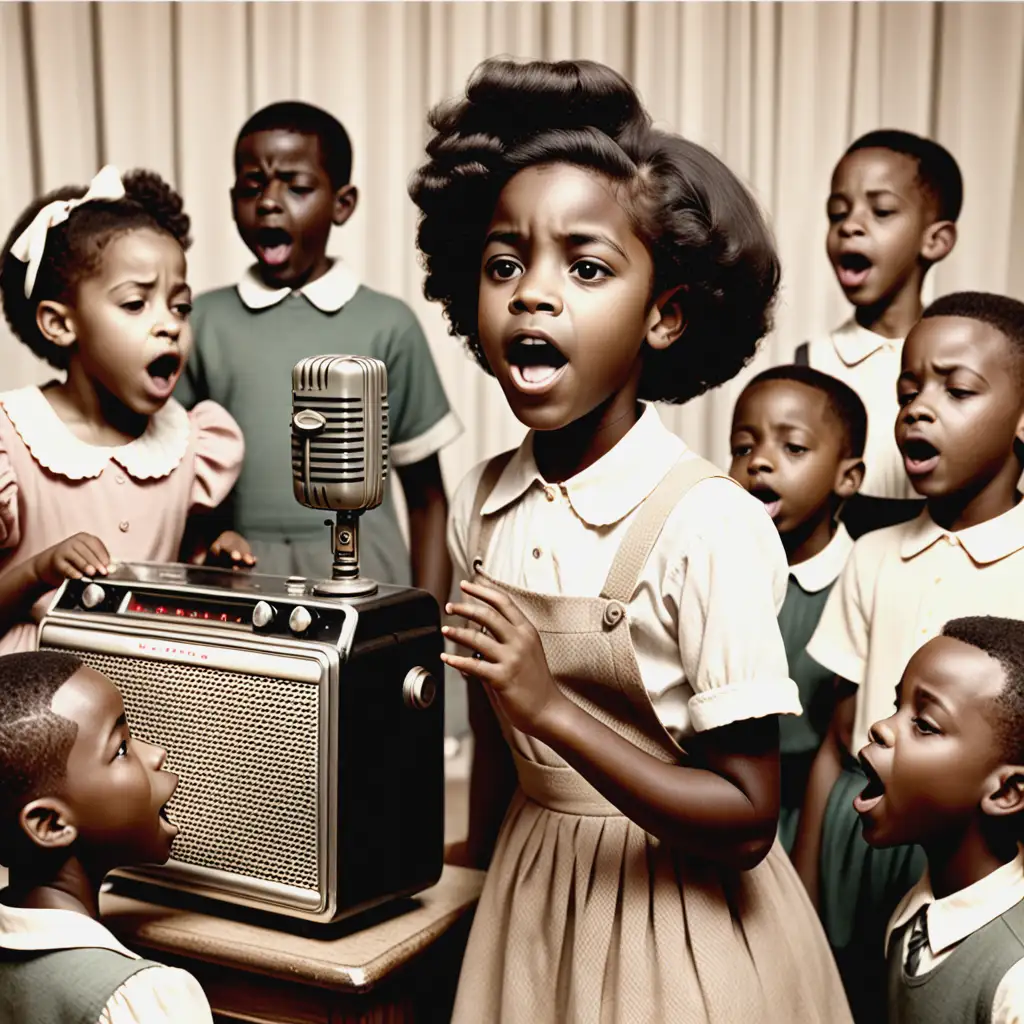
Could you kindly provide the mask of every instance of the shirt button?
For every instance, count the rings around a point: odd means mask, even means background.
[[[532,554],[535,559],[539,559],[542,555],[542,551],[539,547],[535,547],[532,551]]]
[[[121,532],[128,532],[129,528],[129,521],[121,521],[119,524],[119,528]]]
[[[126,478],[124,474],[118,473],[115,478],[117,484],[123,484],[126,482]]]

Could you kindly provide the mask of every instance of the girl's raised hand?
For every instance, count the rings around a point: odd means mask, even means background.
[[[37,554],[32,563],[35,575],[42,582],[51,587],[59,586],[65,578],[79,579],[84,576],[106,575],[111,568],[111,558],[103,542],[92,534],[80,532]]]
[[[472,656],[442,654],[442,659],[454,668],[485,683],[510,722],[522,732],[536,736],[542,734],[545,717],[555,711],[566,698],[560,692],[550,672],[538,632],[507,594],[488,586],[462,581],[461,590],[483,604],[458,603],[445,605],[447,614],[462,617],[480,628],[445,626],[441,629],[445,636],[473,652]]]

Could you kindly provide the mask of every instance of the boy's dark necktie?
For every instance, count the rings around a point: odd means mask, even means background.
[[[917,975],[917,971],[923,950],[928,943],[927,916],[927,904],[918,911],[914,918],[907,947],[906,966],[906,972],[908,976],[913,977]]]

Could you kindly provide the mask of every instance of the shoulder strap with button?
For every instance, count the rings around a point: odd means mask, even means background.
[[[604,620],[606,626],[614,626],[623,618],[626,605],[631,599],[641,572],[648,559],[668,517],[686,493],[701,480],[717,477],[732,480],[709,461],[699,457],[689,457],[677,463],[662,480],[642,505],[630,526],[613,562],[600,595],[612,602],[605,610]]]
[[[484,521],[481,515],[481,508],[517,449],[511,449],[492,458],[485,467],[477,487],[470,519],[470,527],[468,537],[467,551],[472,561],[471,570],[475,572],[479,567],[478,563],[482,561],[497,521],[495,516],[490,516]]]

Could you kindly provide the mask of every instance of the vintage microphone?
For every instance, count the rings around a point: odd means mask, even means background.
[[[335,356],[306,357],[294,366],[292,373],[292,456],[293,492],[296,500],[310,508],[335,511],[335,521],[324,520],[331,529],[333,558],[332,578],[314,584],[314,594],[348,596],[375,593],[378,583],[360,575],[358,532],[360,514],[381,504],[388,470],[389,431],[386,366],[379,360],[361,356]]]

